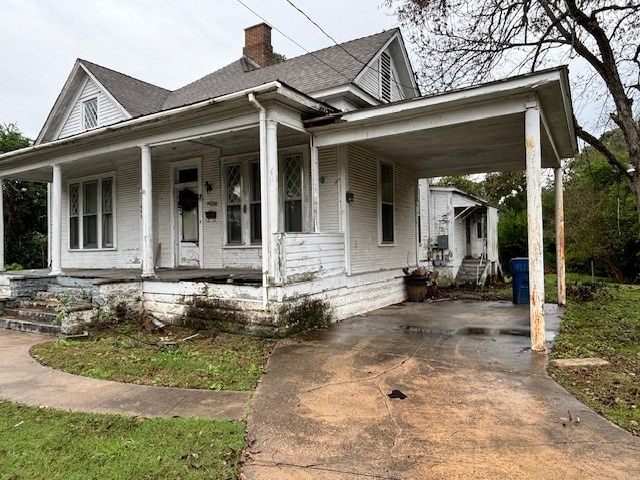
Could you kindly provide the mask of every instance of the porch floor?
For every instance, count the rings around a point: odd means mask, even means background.
[[[182,281],[201,282],[219,284],[229,284],[253,286],[262,286],[262,272],[254,270],[232,269],[221,269],[161,268],[155,271],[156,277],[153,281],[168,282],[178,282]],[[64,269],[63,277],[94,279],[96,283],[113,283],[134,282],[142,280],[141,269]],[[38,278],[47,277],[51,274],[49,269],[32,269],[26,270],[0,272],[0,276],[24,278]]]

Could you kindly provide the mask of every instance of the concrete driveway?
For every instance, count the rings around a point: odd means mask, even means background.
[[[525,333],[528,322],[528,307],[502,302],[454,302],[391,306],[335,325],[328,329],[279,344],[270,359],[267,371],[255,394],[249,421],[249,437],[255,440],[242,475],[248,480],[269,479],[521,479],[640,479],[640,440],[606,421],[573,398],[545,374],[546,356],[532,353]],[[557,329],[558,315],[553,306],[547,306],[547,323],[551,330]],[[407,397],[394,400],[387,395],[397,389]]]

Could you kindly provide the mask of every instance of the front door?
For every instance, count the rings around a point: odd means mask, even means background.
[[[200,267],[201,249],[200,227],[201,223],[200,214],[201,214],[199,184],[199,170],[197,166],[175,167],[174,176],[174,189],[175,229],[175,249],[176,267]]]

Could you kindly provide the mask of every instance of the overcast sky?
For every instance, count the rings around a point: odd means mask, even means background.
[[[244,28],[260,23],[261,19],[235,0],[2,0],[0,10],[0,123],[16,123],[26,136],[35,139],[77,58],[82,58],[168,89],[175,89],[193,81],[239,58],[244,44]],[[339,42],[369,35],[396,26],[395,18],[380,6],[382,0],[291,0]],[[329,46],[333,43],[285,0],[241,0],[275,27],[310,51]],[[290,58],[307,53],[275,30],[271,34],[274,50]]]
[[[244,28],[264,21],[240,3],[244,3],[277,29],[300,44],[304,50],[277,31],[272,32],[273,49],[289,58],[330,46],[334,43],[285,0],[0,0],[0,123],[16,123],[26,136],[35,139],[78,57],[121,72],[168,89],[179,88],[239,58],[244,44]],[[396,18],[381,6],[382,0],[291,0],[337,41],[342,42],[376,33],[397,26]],[[598,117],[593,98],[579,97],[573,101],[578,118]],[[579,66],[572,65],[572,77],[580,70]],[[406,43],[411,55],[412,44]]]

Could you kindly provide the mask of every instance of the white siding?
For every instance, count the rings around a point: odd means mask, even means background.
[[[293,234],[283,234],[283,247],[285,283],[301,280],[308,281],[310,276],[319,276],[344,272],[344,234],[312,233],[303,233]]]
[[[357,83],[357,85],[369,94],[378,99],[380,98],[380,78],[379,69],[380,71],[379,58],[372,64],[371,68],[367,66],[362,76]]]
[[[394,166],[394,207],[395,241],[393,245],[379,245],[379,234],[378,181],[377,177],[378,163],[374,155],[362,148],[355,146],[349,146],[349,189],[354,195],[354,201],[349,204],[351,272],[357,273],[405,267],[416,264],[416,228],[414,179],[411,172],[398,166]]]
[[[365,71],[356,84],[366,92],[378,99],[381,99],[380,82],[381,69],[380,58],[377,58],[371,65],[370,67],[366,67]],[[397,74],[393,54],[388,48],[384,53],[388,54],[391,60],[391,101],[394,102],[404,99],[404,95],[398,84],[399,82]]]
[[[81,88],[80,93],[71,109],[71,110],[57,138],[63,138],[83,132],[84,128],[82,124],[82,103],[87,100],[96,97],[98,101],[98,127],[112,124],[126,119],[119,107],[112,102],[110,98],[88,77]]]
[[[335,233],[339,232],[339,178],[337,148],[331,148],[329,149],[321,149],[319,152],[319,174],[321,181],[319,187],[320,209],[320,232],[331,232]]]
[[[140,159],[136,157],[120,161],[101,161],[98,166],[88,165],[67,167],[63,168],[62,241],[62,268],[140,268],[140,247],[141,241],[140,234]],[[89,176],[104,174],[109,172],[115,172],[116,193],[114,200],[116,211],[116,217],[115,238],[116,248],[112,250],[69,250],[68,181]]]

